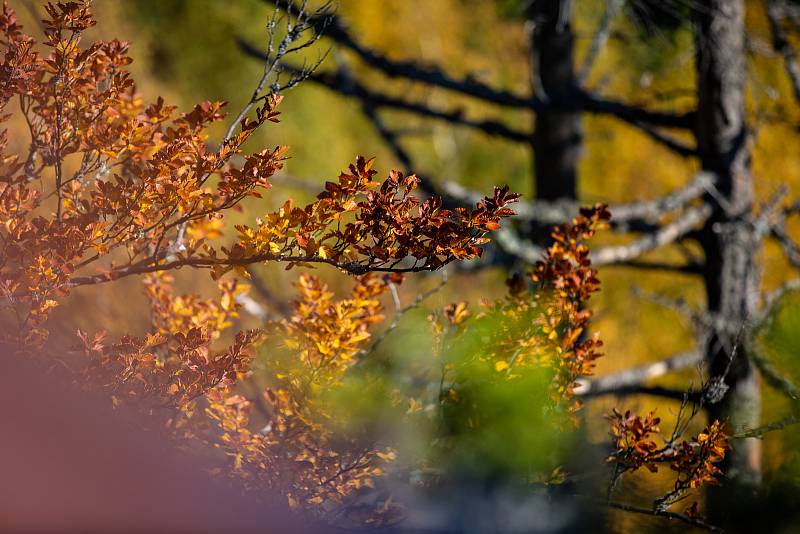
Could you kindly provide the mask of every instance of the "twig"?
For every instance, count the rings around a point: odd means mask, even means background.
[[[250,277],[250,281],[253,288],[256,292],[267,304],[271,308],[280,315],[285,317],[291,314],[291,307],[286,300],[282,299],[273,293],[258,274],[252,266],[247,266],[246,270]]]
[[[605,265],[632,260],[648,252],[677,241],[706,220],[711,215],[712,209],[707,203],[696,207],[688,209],[675,221],[662,226],[656,231],[646,235],[627,245],[603,247],[595,250],[592,256],[592,262],[596,265]]]
[[[687,515],[679,513],[652,509],[614,501],[608,501],[595,498],[578,495],[573,496],[577,498],[590,501],[594,503],[627,512],[653,516],[680,521],[692,526],[708,530],[714,532],[724,532],[721,528],[717,527],[699,519],[691,517]]]
[[[771,232],[781,246],[787,259],[795,268],[800,269],[800,248],[788,234],[782,224],[772,226]]]
[[[373,353],[389,334],[396,329],[399,325],[401,318],[410,311],[419,307],[427,299],[440,291],[448,282],[447,270],[443,268],[441,282],[427,291],[417,295],[414,301],[406,307],[400,307],[399,295],[396,295],[396,287],[392,283],[389,288],[393,290],[393,298],[395,303],[396,309],[393,319],[389,326],[376,339],[369,347],[361,351],[360,355],[363,357]]]
[[[604,13],[596,31],[576,77],[578,84],[582,85],[588,77],[600,53],[607,41],[610,35],[610,26],[612,21],[618,12],[622,4],[621,0],[606,0],[606,5]]]
[[[255,104],[264,98],[262,94],[271,75],[279,75],[281,71],[281,64],[285,57],[311,46],[320,39],[325,30],[329,14],[328,3],[311,13],[307,12],[306,0],[300,6],[294,6],[291,0],[286,0],[284,7],[287,12],[286,25],[286,32],[282,39],[275,45],[278,16],[283,3],[279,0],[275,0],[275,9],[267,26],[267,51],[259,56],[264,62],[263,71],[249,100],[243,108],[234,119],[227,131],[222,143],[223,145],[232,138],[236,128]],[[270,86],[271,93],[275,93],[292,88],[305,79],[318,68],[328,53],[319,55],[316,62],[310,67],[305,67],[297,70],[289,81],[282,87],[277,80]],[[307,40],[291,46],[302,39],[303,35],[310,29],[314,29],[312,35]]]

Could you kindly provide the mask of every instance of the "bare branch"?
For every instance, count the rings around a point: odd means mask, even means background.
[[[598,266],[623,264],[637,259],[646,253],[675,242],[682,238],[707,219],[713,210],[709,204],[703,204],[696,207],[688,209],[675,221],[659,227],[654,231],[626,245],[600,247],[592,250],[590,255],[593,265]],[[517,257],[529,263],[535,263],[541,259],[544,249],[520,237],[518,233],[511,229],[506,227],[497,232],[495,236],[495,242],[507,253]]]
[[[694,308],[681,298],[675,299],[659,293],[645,291],[635,286],[630,289],[633,297],[645,299],[658,305],[676,312],[689,320],[698,337],[702,337],[703,335],[716,327],[720,331],[729,332],[733,329],[721,323],[710,315]]]
[[[605,45],[610,35],[610,26],[612,21],[618,12],[622,4],[621,0],[606,0],[606,7],[603,16],[593,37],[577,75],[577,82],[582,85],[589,75],[601,51]]]
[[[800,105],[800,65],[798,65],[797,57],[784,31],[781,23],[782,13],[782,9],[780,4],[774,0],[766,0],[766,11],[769,21],[772,33],[774,49],[783,57],[787,74],[788,75],[793,89],[795,99]]]
[[[398,327],[403,316],[409,312],[420,307],[423,302],[440,291],[448,282],[447,269],[441,271],[442,277],[440,283],[425,292],[418,294],[412,303],[405,307],[399,306],[399,296],[396,295],[396,289],[393,289],[393,297],[395,300],[395,313],[391,323],[376,339],[369,347],[361,351],[361,357],[371,355],[389,335]],[[396,286],[392,285],[390,287],[394,288]]]
[[[249,276],[252,287],[258,295],[273,311],[281,316],[286,317],[291,314],[291,307],[286,300],[279,297],[268,287],[252,266],[248,266],[246,269]]]
[[[624,391],[628,388],[637,387],[648,381],[670,373],[679,371],[696,366],[702,363],[703,357],[702,353],[698,348],[676,354],[660,361],[628,369],[615,373],[599,377],[582,379],[577,382],[577,387],[575,391],[576,396],[583,397],[591,397],[610,394],[616,394],[620,391]],[[682,396],[685,392],[680,392]]]
[[[782,419],[754,429],[742,429],[730,436],[732,439],[761,438],[767,433],[783,429],[794,424],[800,423],[800,414],[793,414]]]
[[[587,394],[581,398],[585,400],[590,400],[606,396],[624,397],[634,395],[644,395],[662,398],[677,401],[682,401],[688,398],[696,402],[702,393],[697,391],[688,391],[660,386],[632,385],[609,390],[599,391],[595,393]]]
[[[675,138],[658,130],[658,129],[642,121],[627,121],[632,125],[638,128],[653,140],[683,157],[695,157],[699,155],[698,149],[687,145]]]
[[[667,519],[678,520],[693,526],[714,532],[723,532],[723,530],[701,520],[680,513],[657,509],[651,509],[612,501],[606,503],[607,506],[628,512],[667,518]]]
[[[679,219],[660,227],[657,231],[646,235],[627,245],[603,247],[595,250],[592,255],[592,262],[596,265],[603,265],[616,264],[637,258],[648,252],[677,241],[708,219],[712,211],[711,205],[703,204],[686,210]]]
[[[692,263],[678,264],[654,261],[636,260],[630,260],[609,265],[608,267],[625,267],[645,270],[658,271],[664,271],[676,273],[680,273],[690,275],[698,275],[703,273],[703,267],[701,263]]]
[[[424,103],[408,101],[400,97],[389,96],[369,89],[364,85],[350,78],[340,70],[333,73],[313,73],[307,76],[308,80],[319,84],[343,96],[355,97],[362,101],[366,101],[375,109],[386,108],[409,112],[422,116],[476,129],[488,135],[500,137],[515,142],[526,143],[530,142],[531,133],[513,129],[496,120],[476,120],[465,117],[463,109],[445,110],[433,108]],[[261,53],[246,43],[242,43],[242,47],[247,54],[252,57],[263,57]],[[299,74],[302,70],[288,65],[282,65],[285,71]]]
[[[388,127],[376,108],[369,100],[361,100],[362,111],[372,124],[380,136],[402,165],[405,173],[409,174],[414,172],[411,156],[401,145],[396,132]],[[341,71],[346,78],[352,83],[354,78],[343,56],[338,58],[342,65]],[[427,184],[423,187],[430,193],[431,186]]]
[[[773,317],[776,307],[783,296],[790,292],[800,289],[800,279],[794,279],[785,283],[764,297],[764,305],[759,315],[754,319],[749,327],[746,339],[748,356],[760,372],[763,379],[772,387],[794,402],[800,401],[800,389],[787,377],[780,373],[758,347],[755,337],[758,333]]]
[[[652,200],[609,205],[609,210],[612,214],[612,226],[624,228],[633,225],[639,221],[654,222],[671,212],[681,209],[693,201],[703,196],[714,183],[715,179],[712,173],[700,172],[687,185],[665,196]],[[566,200],[553,202],[537,200],[517,203],[514,208],[519,219],[536,221],[547,225],[568,222],[579,213],[581,203]],[[484,196],[455,182],[445,182],[442,187],[443,192],[457,200],[475,202]]]
[[[321,55],[312,66],[299,69],[282,88],[277,79],[281,72],[281,63],[288,56],[313,45],[320,39],[326,27],[326,21],[329,13],[327,3],[312,13],[308,13],[305,9],[305,4],[295,9],[295,20],[292,19],[292,2],[288,1],[284,4],[279,0],[275,4],[275,9],[270,20],[267,25],[267,50],[258,57],[264,64],[262,73],[247,103],[234,119],[229,127],[223,140],[223,144],[232,138],[236,129],[247,114],[255,104],[264,98],[264,91],[271,77],[276,75],[276,79],[269,87],[271,92],[275,93],[292,88],[307,78],[313,71],[317,69],[324,59],[325,55]],[[281,39],[276,46],[278,16],[283,6],[287,11],[285,35]],[[311,36],[304,39],[304,35],[311,29]],[[311,23],[312,18],[319,22]]]
[[[583,91],[576,105],[582,110],[590,113],[610,115],[614,116],[621,120],[637,127],[643,124],[660,127],[687,129],[693,129],[695,112],[678,114],[648,110],[637,106],[611,100]]]
[[[790,237],[782,224],[774,225],[771,230],[772,235],[775,237],[782,247],[785,254],[790,263],[796,268],[800,269],[800,246]]]
[[[327,24],[326,36],[352,51],[366,64],[392,78],[401,78],[442,88],[498,105],[528,109],[534,111],[541,108],[544,104],[532,96],[515,94],[505,90],[494,88],[480,81],[474,76],[469,75],[459,81],[437,66],[422,66],[412,61],[393,60],[357,42],[340,19],[329,13],[325,18],[310,18],[310,24]],[[679,115],[674,113],[652,111],[631,105],[601,98],[585,92],[579,92],[575,101],[568,103],[577,109],[594,113],[612,115],[637,126],[644,123],[654,126],[691,129],[694,121],[692,113]],[[265,0],[275,4],[277,0]]]
[[[432,66],[423,66],[411,61],[391,60],[375,51],[359,43],[350,33],[342,21],[334,15],[324,18],[312,18],[310,22],[320,24],[327,23],[326,36],[352,51],[366,64],[392,78],[403,78],[432,85],[457,92],[492,103],[505,106],[529,108],[533,106],[532,97],[514,94],[508,91],[493,88],[479,81],[473,76],[468,76],[460,80],[451,76],[438,67]],[[266,0],[270,3],[279,3],[274,0]]]
[[[521,237],[518,232],[508,227],[503,227],[495,233],[495,243],[506,253],[516,257],[530,264],[534,264],[542,259],[545,253],[545,249]]]

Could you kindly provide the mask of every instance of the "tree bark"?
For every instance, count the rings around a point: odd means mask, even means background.
[[[760,275],[755,260],[758,245],[757,238],[745,218],[752,212],[753,192],[745,108],[746,57],[745,52],[744,0],[701,0],[694,10],[697,54],[697,123],[695,132],[703,169],[716,174],[718,194],[706,197],[715,210],[699,236],[706,258],[704,277],[706,288],[708,311],[725,326],[712,332],[704,349],[711,382],[725,385],[717,391],[725,393],[721,400],[708,405],[710,419],[726,419],[735,428],[758,426],[760,413],[760,391],[757,373],[746,355],[739,333],[756,308]],[[760,481],[760,441],[750,439],[734,443],[722,467],[725,477],[723,486],[709,490],[709,513],[712,521],[727,523],[736,513],[736,503],[747,499]]]
[[[535,95],[545,104],[535,115],[532,141],[535,193],[536,198],[546,200],[577,199],[577,165],[582,142],[581,116],[575,106],[577,87],[574,65],[574,36],[571,26],[570,0],[535,0],[528,9],[527,18],[533,24],[532,41],[532,79]]]

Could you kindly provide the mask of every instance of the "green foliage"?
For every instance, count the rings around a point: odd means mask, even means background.
[[[800,378],[800,291],[793,291],[784,295],[775,307],[773,312],[757,335],[757,342],[768,358],[776,367],[780,373],[791,378],[796,383]]]

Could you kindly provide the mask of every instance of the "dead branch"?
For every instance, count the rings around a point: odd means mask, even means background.
[[[791,83],[795,99],[800,105],[800,66],[796,55],[782,26],[782,8],[780,4],[774,0],[766,0],[766,11],[769,21],[773,39],[773,47],[783,58],[786,71]]]
[[[400,97],[396,97],[377,92],[354,80],[341,71],[336,71],[332,73],[314,73],[308,76],[308,80],[316,83],[344,96],[354,97],[362,101],[366,101],[375,109],[386,108],[409,112],[425,117],[475,129],[488,135],[503,138],[514,142],[529,143],[532,133],[514,129],[496,120],[491,119],[481,120],[467,118],[462,109],[444,110],[432,107],[425,103],[410,101]],[[284,69],[288,72],[300,72],[297,68],[284,64]],[[252,56],[252,49],[248,48],[244,50]]]
[[[246,270],[250,278],[251,285],[260,298],[277,314],[283,317],[288,317],[291,313],[291,307],[286,300],[275,294],[265,283],[252,266],[247,266]]]
[[[577,80],[579,84],[583,84],[588,77],[592,70],[600,53],[605,45],[610,35],[610,29],[611,23],[619,11],[623,3],[619,0],[606,0],[606,7],[599,25],[592,38],[591,43],[585,56],[577,75]]]
[[[787,259],[795,268],[800,269],[800,247],[788,234],[783,224],[776,224],[771,228],[771,232],[781,246]]]
[[[509,91],[494,88],[478,80],[475,76],[469,75],[460,80],[451,76],[438,66],[422,66],[413,61],[393,60],[359,43],[350,33],[341,19],[332,14],[310,20],[311,24],[326,25],[326,36],[353,52],[365,63],[391,78],[402,78],[442,88],[498,105],[528,109],[534,111],[544,104],[531,96],[517,95]],[[602,98],[583,91],[578,91],[575,102],[568,104],[580,110],[600,114],[608,114],[637,126],[643,123],[653,126],[689,129],[693,127],[693,113],[677,114],[649,110],[635,106]],[[244,48],[249,46],[242,42]],[[266,0],[273,3],[277,0]]]
[[[593,265],[600,266],[621,264],[635,260],[646,253],[678,241],[705,221],[711,215],[712,209],[709,204],[703,204],[685,211],[680,218],[668,224],[659,227],[654,231],[645,235],[626,245],[600,247],[592,250],[591,257]],[[540,260],[544,250],[528,240],[524,239],[515,231],[509,228],[504,228],[496,233],[495,238],[497,245],[507,253],[517,257],[529,263],[535,263]]]
[[[637,221],[655,222],[667,214],[683,208],[693,201],[703,196],[715,181],[713,174],[700,172],[685,186],[657,199],[609,205],[609,209],[612,214],[612,225],[624,228]],[[514,208],[518,219],[537,221],[542,224],[560,224],[568,221],[578,214],[581,203],[566,200],[553,202],[537,200],[517,203]],[[457,183],[447,181],[442,186],[443,192],[458,200],[474,202],[483,199],[482,195]]]
[[[627,369],[619,372],[599,377],[582,379],[578,381],[575,394],[580,397],[591,397],[603,395],[614,394],[627,388],[638,387],[648,381],[662,376],[672,372],[676,372],[696,366],[702,363],[702,354],[699,348],[679,353],[662,360],[644,365]],[[680,392],[682,397],[684,392]]]
[[[606,265],[624,262],[637,258],[648,252],[677,241],[708,219],[712,211],[711,205],[703,204],[686,210],[681,217],[673,222],[660,227],[657,231],[644,236],[627,245],[603,247],[595,250],[592,257],[593,265]]]
[[[767,433],[783,429],[794,424],[800,423],[800,414],[793,414],[782,419],[773,422],[766,425],[751,429],[742,429],[730,436],[733,439],[737,439],[756,438],[761,439]]]

